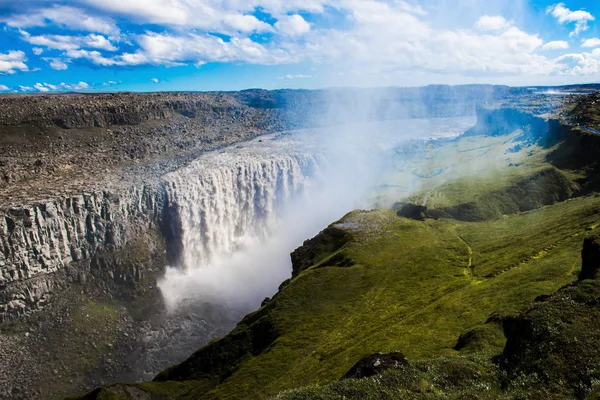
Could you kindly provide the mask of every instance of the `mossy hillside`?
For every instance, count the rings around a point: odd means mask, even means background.
[[[483,223],[471,223],[446,220],[420,222],[399,218],[391,211],[354,212],[331,226],[351,231],[352,240],[338,250],[355,263],[349,267],[331,267],[321,263],[302,272],[265,306],[275,337],[264,349],[257,352],[251,347],[240,357],[229,360],[232,368],[216,378],[224,381],[206,394],[206,398],[263,398],[288,388],[331,382],[342,376],[356,361],[366,354],[399,350],[412,359],[461,354],[454,349],[460,334],[482,325],[494,311],[508,316],[522,310],[537,296],[552,293],[575,278],[578,272],[581,232],[597,222],[600,198],[589,197],[572,200],[537,210]],[[493,331],[487,344],[480,340],[477,344],[489,354],[501,352],[503,341]],[[232,334],[254,330],[253,322],[245,321]],[[198,365],[204,364],[202,349],[187,362]],[[223,353],[230,352],[226,344],[220,348]],[[160,379],[169,379],[169,370]],[[549,235],[539,234],[547,229]]]
[[[447,400],[480,399],[500,399],[504,398],[500,385],[498,368],[489,362],[489,358],[478,356],[476,357],[440,357],[424,361],[417,361],[405,366],[388,370],[382,374],[374,377],[361,379],[350,379],[337,382],[324,386],[311,386],[285,391],[272,398],[278,400],[332,400],[355,399],[373,400],[386,399],[413,399],[418,400],[441,399]]]
[[[311,265],[302,265],[302,271],[259,311],[250,315],[229,335],[200,350],[183,363],[165,371],[157,377],[156,388],[173,379],[194,384],[186,395],[172,394],[174,398],[266,398],[287,389],[336,381],[366,354],[399,350],[413,360],[449,359],[460,367],[465,354],[482,353],[488,358],[501,352],[504,344],[500,324],[483,324],[491,315],[512,315],[526,308],[535,297],[552,293],[577,276],[582,231],[597,224],[600,198],[582,197],[537,209],[478,223],[444,219],[421,222],[398,218],[392,211],[353,212],[330,227],[347,231],[349,240],[331,247],[318,247]],[[544,161],[549,151],[533,145],[508,152],[517,144],[520,132],[508,137],[463,138],[447,149],[432,147],[432,154],[447,152],[447,157],[426,159],[420,164],[423,171],[428,168],[433,171],[422,193],[438,193],[446,206],[458,205],[462,200],[508,187],[553,167]],[[570,184],[578,178],[579,172],[556,170],[556,176]],[[464,149],[462,162],[445,169],[437,166],[453,159],[460,146]],[[474,332],[467,346],[455,350],[459,335]],[[466,173],[478,183],[464,186],[455,179]],[[469,165],[478,159],[482,168],[474,169]],[[493,152],[497,155],[493,162],[486,157]]]
[[[474,136],[460,137],[455,140],[439,145],[434,142],[425,143],[407,153],[400,149],[398,153],[390,156],[389,169],[380,177],[380,183],[371,200],[379,207],[388,208],[401,199],[403,190],[408,198],[416,203],[439,208],[471,202],[474,198],[497,191],[521,181],[550,166],[545,159],[549,151],[537,145],[524,143],[522,129],[505,136]]]
[[[552,391],[567,396],[575,393],[578,398],[583,398],[590,388],[600,385],[600,371],[597,360],[600,356],[600,331],[597,326],[600,315],[598,309],[599,285],[595,282],[590,282],[583,285],[567,288],[559,292],[548,301],[536,305],[507,328],[509,339],[505,353],[509,378],[532,375]],[[512,380],[508,380],[508,385],[512,384]]]
[[[467,355],[445,357],[422,360],[400,365],[372,378],[346,380],[323,386],[312,386],[280,393],[276,398],[285,400],[358,398],[365,399],[383,399],[400,398],[425,399],[597,399],[600,392],[600,373],[597,360],[600,356],[600,334],[598,304],[600,296],[600,280],[595,278],[582,280],[565,286],[552,295],[539,297],[526,311],[515,316],[499,319],[495,316],[469,333],[461,336],[459,344],[466,345]],[[481,340],[480,335],[490,327],[495,327],[503,325],[508,340],[501,355],[491,360],[486,351],[473,351],[473,343]],[[584,244],[583,253],[591,251],[595,270],[600,264],[597,247],[586,248]],[[598,243],[598,233],[591,239]],[[482,335],[489,337],[489,332]],[[495,336],[496,328],[492,328]]]

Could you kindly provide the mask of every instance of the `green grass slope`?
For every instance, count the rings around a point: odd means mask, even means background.
[[[424,162],[402,165],[386,179],[395,183],[420,174],[420,186],[411,200],[426,203],[430,209],[445,212],[421,221],[403,218],[390,209],[350,212],[293,253],[294,275],[264,307],[245,317],[231,333],[199,350],[187,360],[160,373],[153,382],[143,385],[109,385],[81,398],[132,398],[126,390],[134,390],[140,398],[262,399],[276,396],[283,399],[402,398],[520,398],[527,390],[504,391],[508,372],[490,360],[505,348],[505,322],[522,312],[539,296],[548,296],[576,279],[580,269],[581,245],[586,230],[593,230],[600,221],[600,196],[573,197],[586,179],[586,170],[559,169],[548,161],[558,147],[544,148],[532,143],[521,146],[523,131],[499,137],[465,137],[444,147],[432,147],[425,152]],[[366,355],[396,351],[403,353],[410,363],[373,378],[337,381]],[[468,213],[452,211],[469,204]],[[379,199],[382,204],[389,200],[385,195]]]

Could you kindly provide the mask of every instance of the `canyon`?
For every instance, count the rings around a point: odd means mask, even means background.
[[[167,367],[181,361],[214,338],[225,336],[239,322],[254,323],[243,316],[258,308],[268,309],[272,297],[293,273],[289,253],[328,224],[357,207],[389,207],[403,196],[420,194],[423,176],[438,184],[448,181],[441,176],[461,168],[431,168],[427,174],[412,170],[410,180],[397,171],[375,170],[390,181],[378,180],[358,166],[374,168],[421,159],[420,150],[435,148],[473,127],[478,107],[522,101],[530,105],[541,95],[504,87],[432,87],[415,90],[383,90],[365,97],[364,91],[250,91],[234,93],[204,93],[2,96],[3,145],[0,151],[1,194],[0,199],[0,354],[3,360],[0,389],[11,398],[51,398],[89,389],[109,381],[148,380]],[[536,123],[528,114],[501,116],[479,111],[479,122],[493,119],[497,132],[485,128],[486,138],[500,137]],[[424,202],[457,219],[466,212],[435,198]],[[294,262],[294,276],[322,258],[303,256],[305,268]],[[577,189],[568,182],[551,195],[570,197]],[[250,261],[275,265],[260,271],[243,269]],[[526,110],[540,115],[548,112],[547,103]],[[349,226],[365,223],[357,216],[339,223]],[[533,145],[535,141],[526,135],[513,142]],[[267,244],[259,255],[251,252],[255,243]],[[522,152],[516,149],[513,164],[523,163]],[[360,139],[374,127],[383,134]],[[544,199],[532,209],[555,202]],[[385,143],[384,147],[368,148],[372,143]],[[479,156],[461,163],[471,165]],[[286,242],[269,242],[286,236]],[[227,264],[239,266],[226,272]],[[512,125],[497,123],[511,119]],[[355,146],[363,150],[358,158]]]

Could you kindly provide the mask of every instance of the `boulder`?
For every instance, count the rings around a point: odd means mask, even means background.
[[[363,358],[352,367],[341,379],[346,379],[353,378],[360,379],[369,377],[383,373],[386,370],[392,368],[397,368],[401,366],[407,366],[408,362],[403,354],[398,352],[385,353],[387,354],[378,353],[367,356]]]

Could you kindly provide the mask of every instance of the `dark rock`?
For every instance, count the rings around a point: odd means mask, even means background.
[[[317,264],[327,257],[339,250],[348,242],[348,232],[342,229],[330,226],[311,239],[304,242],[302,246],[295,250],[291,255],[292,265],[293,269],[292,276],[294,277],[304,270],[312,266]],[[348,266],[347,263],[343,266]]]
[[[419,205],[412,203],[401,203],[400,207],[396,213],[399,217],[409,218],[410,219],[422,221],[426,218],[427,207],[423,205]]]
[[[394,352],[390,353],[378,353],[364,357],[351,368],[341,379],[346,379],[353,378],[360,379],[369,377],[383,373],[386,370],[392,368],[397,368],[403,366],[407,366],[408,362],[403,354],[399,352]]]
[[[582,269],[579,275],[579,280],[588,279],[593,279],[597,277],[598,270],[600,267],[600,234],[595,234],[588,237],[584,240],[583,248],[581,253],[582,257]]]

